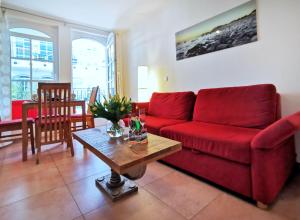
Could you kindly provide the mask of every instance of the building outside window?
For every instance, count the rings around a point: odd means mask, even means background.
[[[48,35],[42,32],[33,29],[25,28],[10,28],[11,52],[11,80],[12,100],[23,100],[30,99],[32,94],[36,94],[38,82],[44,82],[57,81],[57,74],[54,67],[56,64],[54,61],[54,42],[52,38]]]

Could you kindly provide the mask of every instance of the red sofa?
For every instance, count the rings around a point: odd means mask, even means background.
[[[194,174],[207,179],[229,189],[251,198],[262,204],[268,204],[272,203],[288,178],[295,163],[296,158],[293,134],[300,128],[300,113],[280,119],[280,97],[276,92],[275,86],[270,84],[209,89],[200,90],[196,98],[192,92],[170,93],[154,93],[149,103],[134,103],[133,109],[145,108],[147,113],[146,120],[146,126],[149,132],[182,142],[184,150],[164,158],[163,161]]]

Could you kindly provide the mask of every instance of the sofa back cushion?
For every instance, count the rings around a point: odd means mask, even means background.
[[[184,92],[162,93],[156,93],[156,92],[152,94],[149,105],[148,114],[152,116],[160,117],[164,118],[184,120],[188,120],[192,119],[193,109],[195,101],[195,96],[194,92]]]
[[[278,98],[275,86],[271,84],[263,84],[259,85],[236,87],[205,89],[199,91],[197,97],[194,109],[193,120],[198,121],[237,126],[253,128],[263,128],[269,125],[275,121],[277,117],[277,102]]]

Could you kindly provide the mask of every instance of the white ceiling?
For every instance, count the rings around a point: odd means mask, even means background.
[[[151,14],[152,17],[155,12],[160,10],[166,5],[169,0],[2,0],[2,5],[10,8],[21,9],[21,10],[33,13],[57,18],[62,20],[99,27],[106,29],[119,29],[126,28],[132,24],[137,20]]]

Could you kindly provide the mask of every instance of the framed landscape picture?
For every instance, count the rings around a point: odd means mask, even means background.
[[[257,41],[257,31],[256,8],[256,0],[252,0],[241,5],[198,24],[176,33],[176,59],[179,60],[204,54],[229,48]]]

